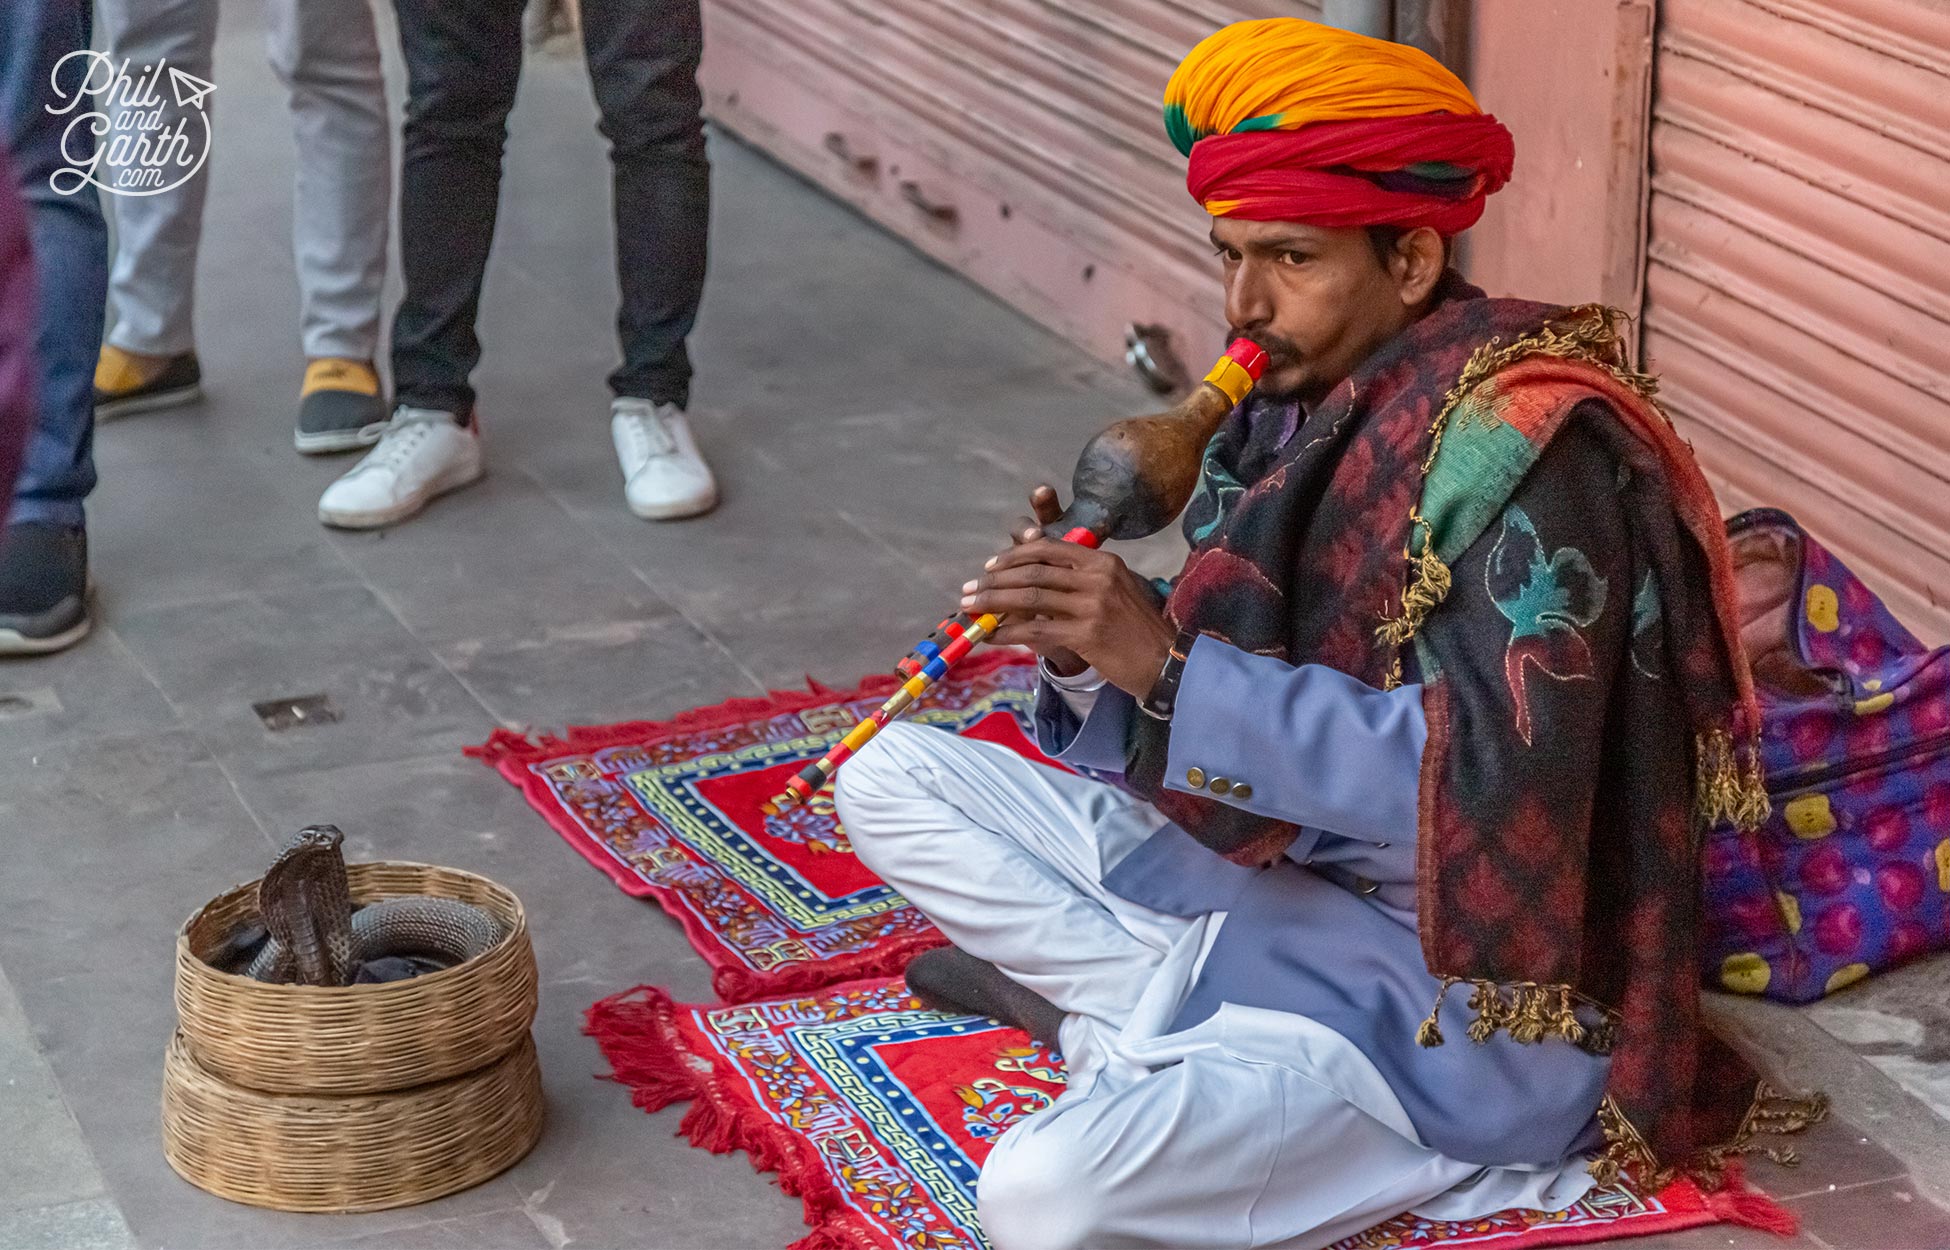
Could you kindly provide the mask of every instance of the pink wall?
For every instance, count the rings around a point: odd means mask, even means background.
[[[1490,200],[1483,220],[1467,236],[1466,262],[1471,276],[1491,293],[1567,303],[1601,300],[1636,313],[1641,300],[1647,137],[1652,67],[1653,0],[1488,0],[1473,7],[1469,82],[1483,107],[1507,124],[1515,136],[1517,157],[1513,181]]]

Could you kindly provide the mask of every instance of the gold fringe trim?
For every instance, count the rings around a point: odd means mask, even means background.
[[[1519,1044],[1536,1044],[1549,1039],[1562,1040],[1597,1054],[1608,1053],[1615,1028],[1611,1013],[1600,1004],[1577,993],[1569,985],[1516,982],[1503,985],[1487,980],[1471,980],[1443,975],[1432,1010],[1416,1030],[1416,1044],[1427,1048],[1445,1044],[1438,1017],[1449,988],[1466,982],[1474,988],[1466,1008],[1472,1015],[1465,1032],[1470,1041],[1483,1045],[1501,1029]],[[1575,1009],[1578,1002],[1588,1003],[1600,1014],[1599,1024],[1589,1028],[1577,1018]]]
[[[1419,505],[1411,510],[1411,522],[1422,540],[1419,554],[1410,549],[1403,553],[1410,566],[1410,573],[1402,597],[1402,611],[1399,616],[1385,619],[1375,632],[1387,643],[1398,648],[1408,642],[1433,610],[1442,603],[1451,589],[1453,573],[1435,552],[1433,531],[1426,519],[1419,513]]]
[[[1794,1150],[1758,1143],[1754,1138],[1798,1133],[1825,1119],[1829,1109],[1826,1096],[1818,1092],[1802,1096],[1783,1096],[1764,1081],[1757,1083],[1754,1099],[1735,1134],[1727,1143],[1704,1149],[1694,1161],[1679,1167],[1660,1167],[1648,1144],[1608,1094],[1599,1105],[1598,1118],[1608,1145],[1587,1167],[1600,1186],[1614,1183],[1627,1171],[1651,1191],[1663,1188],[1681,1170],[1694,1177],[1708,1190],[1720,1186],[1728,1158],[1757,1152],[1786,1167],[1800,1162]]]
[[[1656,379],[1629,367],[1617,322],[1628,319],[1623,312],[1596,303],[1569,308],[1562,317],[1506,345],[1496,337],[1475,350],[1445,397],[1431,427],[1430,448],[1421,468],[1424,483],[1439,453],[1447,426],[1467,395],[1498,372],[1526,356],[1547,355],[1579,360],[1599,367],[1655,405]],[[1433,530],[1419,511],[1419,502],[1411,510],[1411,542],[1403,557],[1410,565],[1398,616],[1384,616],[1376,636],[1397,651],[1385,687],[1391,689],[1400,684],[1402,664],[1399,652],[1451,590],[1451,571],[1435,552]]]
[[[1695,816],[1704,828],[1726,821],[1742,831],[1757,830],[1772,812],[1760,766],[1758,742],[1735,742],[1730,733],[1716,729],[1696,735],[1696,783]]]
[[[1647,1183],[1651,1191],[1662,1188],[1670,1176],[1659,1170],[1649,1145],[1624,1114],[1612,1096],[1608,1094],[1601,1101],[1596,1115],[1607,1147],[1587,1165],[1587,1169],[1599,1186],[1614,1185],[1628,1169]]]
[[[1442,1046],[1445,1040],[1439,1026],[1438,1019],[1443,1000],[1450,988],[1460,980],[1453,976],[1442,976],[1434,1004],[1429,1014],[1421,1023],[1417,1030],[1415,1040],[1419,1046],[1427,1048]]]

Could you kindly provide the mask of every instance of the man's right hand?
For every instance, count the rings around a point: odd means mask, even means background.
[[[1058,520],[1063,510],[1055,488],[1047,484],[1039,484],[1030,491],[1029,499],[1033,517],[1018,517],[1011,534],[1011,547],[1044,537],[1046,528]],[[1053,672],[1061,676],[1073,676],[1084,671],[1086,663],[1071,650],[1059,646],[1038,653]]]

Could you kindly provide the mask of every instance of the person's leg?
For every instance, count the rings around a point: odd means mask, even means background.
[[[697,75],[702,42],[699,0],[584,0],[581,9],[586,56],[601,116],[600,131],[610,140],[619,280],[622,296],[617,322],[624,361],[608,380],[613,391],[612,436],[626,479],[626,498],[633,511],[647,519],[669,519],[707,512],[717,501],[717,487],[683,414],[688,404],[691,370],[685,342],[694,325],[705,278],[710,186]]]
[[[394,0],[409,81],[401,170],[401,259],[406,289],[393,323],[392,348],[396,409],[373,450],[322,494],[318,511],[322,523],[343,528],[377,528],[411,517],[437,496],[479,480],[483,467],[469,376],[481,355],[475,324],[495,220],[508,114],[514,101],[520,71],[522,0]]]
[[[387,254],[391,185],[391,138],[379,44],[369,0],[270,0],[267,39],[270,64],[288,91],[299,160],[294,185],[294,248],[301,295],[301,330],[305,355],[311,359],[374,360],[378,345]]]
[[[475,401],[468,379],[481,354],[475,326],[481,288],[494,231],[508,114],[513,105],[520,69],[522,0],[394,0],[409,79],[400,185],[400,245],[405,291],[393,323],[392,354],[396,400],[402,405],[468,416]]]
[[[582,15],[585,51],[601,118],[599,129],[611,144],[618,268],[622,297],[618,321],[624,363],[608,379],[615,395],[686,407],[692,371],[685,344],[697,316],[705,275],[709,204],[709,180],[697,74],[702,45],[699,0],[583,0]]]
[[[11,0],[0,8],[0,141],[9,148],[28,210],[41,305],[38,337],[40,414],[16,483],[7,529],[0,539],[0,653],[56,650],[79,639],[87,630],[84,500],[95,484],[91,377],[101,337],[106,280],[106,230],[95,188],[86,184],[60,195],[49,180],[64,165],[63,140],[76,117],[49,114],[51,80],[61,56],[90,45],[92,16],[88,0]],[[85,120],[66,139],[69,157],[91,150],[92,138]],[[79,57],[63,69],[63,85],[71,95],[86,75]]]
[[[1103,1038],[1120,1030],[1165,955],[1191,922],[1151,911],[1110,894],[1101,884],[1102,874],[1165,823],[1158,811],[1115,788],[1030,761],[1002,746],[965,739],[924,726],[895,722],[837,772],[836,805],[858,859],[922,910],[959,949],[991,963]]]
[[[1119,1088],[1066,1099],[1009,1129],[984,1164],[977,1191],[980,1222],[994,1250],[1092,1250],[1108,1246],[1162,1250],[1306,1250],[1326,1246],[1447,1192],[1480,1170],[1425,1148],[1308,1076],[1278,1064],[1242,1061],[1216,1042]]]
[[[109,287],[110,326],[96,373],[96,415],[103,419],[187,403],[200,396],[200,370],[194,354],[193,320],[195,275],[208,181],[207,169],[168,190],[149,195],[110,196],[117,231]],[[218,8],[216,0],[98,0],[107,54],[119,65],[126,60],[133,75],[159,62],[208,81],[211,77]],[[168,124],[190,113],[165,85],[157,90],[161,105],[144,105],[143,112],[160,107]],[[116,127],[133,110],[118,100],[105,109]],[[204,97],[201,107],[208,113],[221,92]]]
[[[301,332],[308,365],[301,393],[296,444],[301,452],[318,453],[348,450],[375,441],[385,420],[385,402],[375,368],[388,240],[391,185],[391,141],[379,44],[369,0],[269,0],[267,40],[270,65],[288,91],[299,160],[295,177],[293,239],[301,299]]]

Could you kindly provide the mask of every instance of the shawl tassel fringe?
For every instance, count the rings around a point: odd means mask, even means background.
[[[1798,1165],[1799,1157],[1793,1150],[1757,1141],[1758,1137],[1796,1134],[1826,1119],[1829,1108],[1825,1095],[1818,1093],[1799,1096],[1782,1095],[1764,1081],[1757,1084],[1752,1103],[1738,1130],[1729,1141],[1703,1150],[1696,1159],[1678,1167],[1660,1167],[1647,1143],[1608,1095],[1601,1104],[1597,1114],[1608,1145],[1588,1167],[1599,1184],[1610,1184],[1626,1173],[1655,1189],[1663,1186],[1683,1170],[1709,1189],[1720,1187],[1738,1168],[1740,1156],[1757,1152],[1784,1166]]]
[[[1825,1095],[1787,1096],[1761,1081],[1739,1129],[1729,1141],[1703,1150],[1698,1157],[1679,1167],[1661,1167],[1648,1144],[1609,1095],[1600,1103],[1598,1118],[1607,1146],[1588,1168],[1600,1184],[1611,1184],[1626,1172],[1656,1190],[1683,1171],[1710,1189],[1720,1186],[1738,1156],[1759,1152],[1779,1164],[1791,1166],[1800,1161],[1793,1150],[1757,1141],[1759,1137],[1795,1134],[1826,1118],[1828,1107]],[[1433,1008],[1417,1029],[1416,1044],[1427,1048],[1446,1044],[1438,1019],[1448,990],[1462,983],[1473,987],[1466,1007],[1471,1017],[1464,1033],[1472,1043],[1484,1044],[1501,1029],[1519,1044],[1536,1044],[1548,1039],[1563,1040],[1594,1054],[1610,1054],[1617,1030],[1614,1014],[1566,985],[1545,985],[1528,982],[1505,984],[1444,975]],[[1599,1012],[1596,1024],[1586,1025],[1574,1011],[1581,1002]]]

